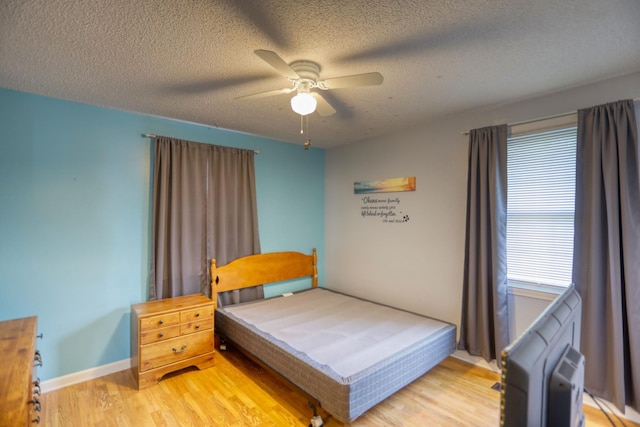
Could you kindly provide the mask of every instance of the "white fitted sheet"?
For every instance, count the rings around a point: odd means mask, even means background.
[[[286,297],[274,298],[245,305],[228,306],[224,309],[254,327],[286,343],[291,347],[304,353],[319,364],[328,366],[336,373],[347,378],[415,344],[425,337],[450,325],[440,321],[351,297],[320,288],[316,288]]]

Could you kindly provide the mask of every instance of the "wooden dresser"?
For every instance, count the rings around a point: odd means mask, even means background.
[[[29,426],[40,422],[40,405],[39,396],[40,392],[39,381],[33,381],[35,367],[41,364],[40,354],[36,349],[37,317],[34,316],[0,322],[0,360],[2,364],[0,371],[0,426]]]
[[[140,390],[159,382],[163,375],[191,366],[203,369],[214,366],[214,316],[215,304],[212,300],[201,294],[190,295],[153,301],[132,305],[131,316],[131,341],[132,371]]]

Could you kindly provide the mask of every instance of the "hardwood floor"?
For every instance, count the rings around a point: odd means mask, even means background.
[[[166,376],[159,384],[140,391],[136,390],[132,373],[127,370],[44,394],[42,398],[42,425],[67,427],[150,426],[307,426],[313,413],[304,394],[288,384],[284,383],[231,347],[228,351],[216,353],[216,366],[202,371],[193,369]],[[498,374],[451,357],[419,379],[376,406],[350,425],[357,426],[499,426],[499,392],[490,388],[498,379]],[[588,427],[611,426],[606,417],[593,408],[585,406]],[[320,408],[325,427],[343,426]],[[625,420],[626,427],[640,427]]]

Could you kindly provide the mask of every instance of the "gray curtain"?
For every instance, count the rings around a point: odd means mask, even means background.
[[[149,299],[159,299],[196,293],[210,294],[209,264],[211,258],[216,258],[218,265],[223,265],[236,258],[260,252],[258,228],[253,151],[199,143],[159,136],[155,140],[153,184],[153,220],[150,288]]]
[[[458,349],[468,351],[471,355],[480,356],[489,361],[495,359],[499,361],[501,351],[509,342],[506,253],[507,153],[507,125],[471,130],[469,140],[465,255],[463,287],[462,313]]]
[[[581,350],[585,357],[585,387],[595,394],[612,402],[622,411],[626,404],[640,411],[640,193],[639,188],[637,127],[632,100],[626,100],[578,111],[575,229],[573,280],[583,300]]]

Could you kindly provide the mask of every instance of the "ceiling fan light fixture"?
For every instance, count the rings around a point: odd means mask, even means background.
[[[293,111],[301,115],[307,115],[316,111],[317,101],[310,93],[306,92],[298,92],[295,96],[291,98],[291,106]]]

